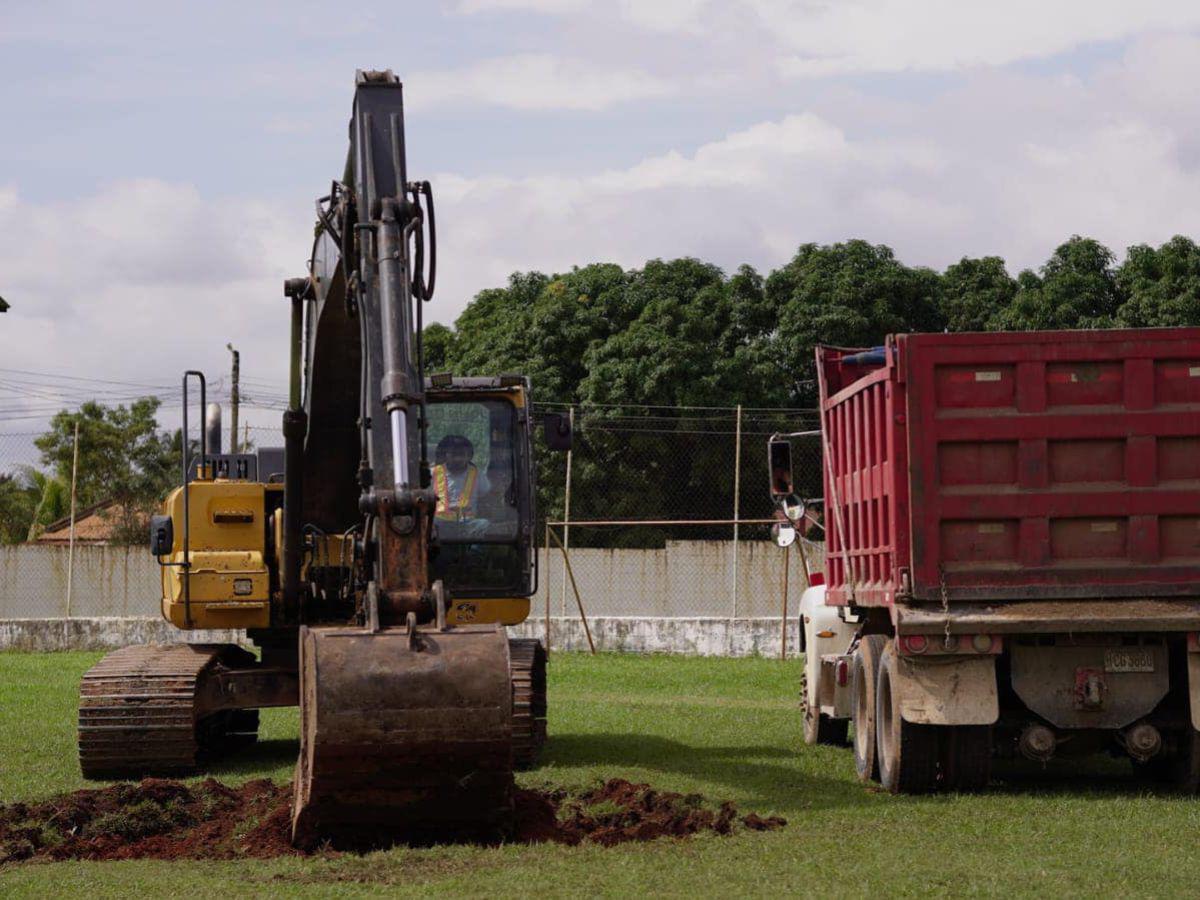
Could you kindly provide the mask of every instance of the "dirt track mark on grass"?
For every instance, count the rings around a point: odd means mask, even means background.
[[[40,803],[0,805],[0,866],[27,860],[214,859],[264,858],[301,854],[290,843],[290,787],[262,779],[233,788],[209,778],[194,786],[160,778],[65,794]],[[617,778],[583,791],[517,789],[514,794],[514,814],[510,829],[487,842],[594,844],[605,846],[667,837],[683,838],[700,833],[730,834],[737,830],[769,831],[786,824],[782,818],[740,814],[731,801],[713,805],[699,795],[680,795]],[[410,836],[415,844],[429,843],[418,834]],[[320,852],[325,856],[335,851],[327,847]]]
[[[799,700],[757,700],[742,698],[726,698],[722,697],[634,695],[600,692],[568,692],[558,691],[555,695],[555,702],[576,701],[606,704],[619,704],[627,707],[648,706],[665,707],[691,706],[705,708],[725,708],[772,711],[795,711],[800,709]]]

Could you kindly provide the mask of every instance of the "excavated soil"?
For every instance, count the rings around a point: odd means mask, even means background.
[[[138,783],[125,783],[102,789],[82,790],[36,803],[0,805],[0,865],[28,860],[213,859],[259,858],[302,854],[289,843],[291,787],[260,779],[232,788],[210,778],[192,786],[170,780],[148,779]],[[731,802],[711,806],[700,796],[658,791],[649,786],[616,779],[582,792],[523,790],[516,791],[514,830],[507,840],[519,843],[557,842],[574,846],[588,841],[605,846],[667,837],[680,838],[703,832],[727,835],[737,829],[768,830],[787,824],[782,818],[740,814]]]

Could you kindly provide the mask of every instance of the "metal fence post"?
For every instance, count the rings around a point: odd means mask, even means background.
[[[731,595],[732,599],[731,618],[736,619],[738,615],[738,568],[739,554],[738,550],[739,532],[741,433],[742,421],[742,407],[739,403],[736,410],[734,485],[733,512],[733,522],[732,562],[731,569],[732,574]]]
[[[551,642],[551,618],[550,573],[550,525],[548,521],[545,527],[544,547],[545,559],[545,575],[543,585],[545,593],[545,647],[547,656],[549,658]]]
[[[564,557],[570,546],[570,530],[569,525],[572,476],[572,449],[568,449],[566,459],[563,538],[562,543]],[[565,602],[567,582],[567,569],[564,562],[561,583],[560,610],[560,616],[565,618]],[[569,423],[572,434],[574,433],[574,409],[572,405],[569,410]]]
[[[72,616],[73,564],[75,537],[76,503],[76,495],[78,452],[79,422],[77,413],[74,426],[73,453],[70,508],[69,545],[66,602],[66,616],[69,620]]]
[[[789,586],[790,545],[783,547],[782,605],[781,626],[781,640],[780,657],[782,661],[787,659],[787,634]]]

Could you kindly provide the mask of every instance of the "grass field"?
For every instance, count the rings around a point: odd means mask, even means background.
[[[715,896],[919,894],[1194,895],[1200,870],[1200,802],[1146,791],[1113,762],[1008,776],[983,796],[893,797],[857,784],[848,750],[803,747],[794,701],[800,664],[756,659],[557,655],[550,666],[551,740],[542,768],[520,776],[525,784],[576,786],[617,775],[668,789],[733,800],[744,810],[784,815],[790,824],[778,831],[614,847],[512,846],[498,848],[448,847],[333,858],[232,862],[39,863],[0,870],[0,895],[179,896],[442,894],[536,898],[561,896],[641,894]],[[24,800],[84,786],[73,755],[77,679],[98,655],[0,653],[0,801]],[[294,710],[265,713],[262,741],[254,751],[214,772],[228,783],[265,775],[287,781],[296,753]]]

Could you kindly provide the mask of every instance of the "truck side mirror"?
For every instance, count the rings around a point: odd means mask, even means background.
[[[572,450],[573,437],[570,419],[566,414],[552,412],[543,414],[543,425],[545,441],[549,449],[563,451]]]
[[[793,474],[790,442],[786,439],[773,438],[769,440],[768,447],[770,478],[770,495],[773,500],[779,500],[790,497],[794,494]]]
[[[150,547],[152,554],[158,557],[168,555],[172,552],[173,544],[173,523],[171,517],[167,515],[156,515],[151,517],[150,524]]]

